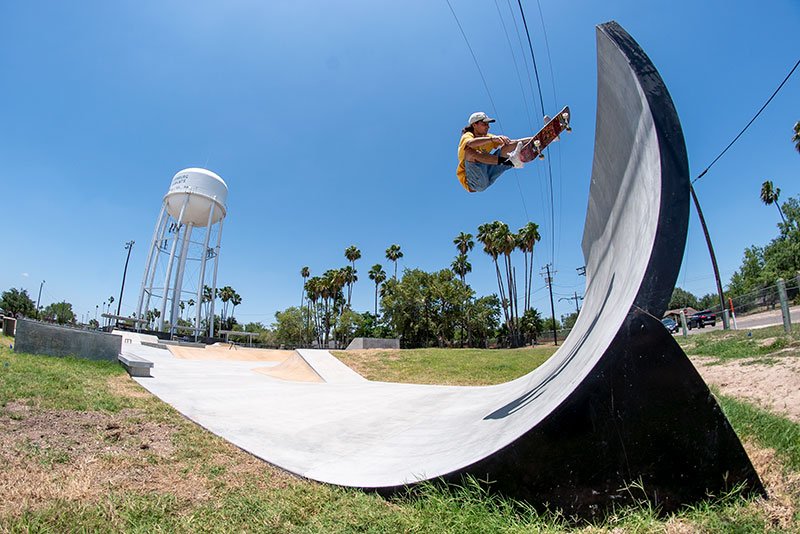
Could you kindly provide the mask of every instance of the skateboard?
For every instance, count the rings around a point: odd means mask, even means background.
[[[560,134],[564,131],[572,131],[569,125],[570,117],[570,111],[567,105],[552,119],[545,117],[546,125],[537,133],[533,137],[530,141],[521,147],[520,152],[520,161],[524,163],[531,161],[537,157],[544,159],[544,155],[542,152],[549,144],[558,139]]]

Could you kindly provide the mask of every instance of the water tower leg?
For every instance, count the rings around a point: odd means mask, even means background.
[[[197,299],[195,330],[195,341],[197,341],[199,336],[201,322],[202,302],[203,293],[205,285],[205,269],[208,258],[208,249],[211,233],[211,227],[215,211],[216,205],[212,204],[209,214],[202,250],[202,256],[200,259],[200,272],[198,284]]]
[[[213,276],[212,297],[210,309],[210,337],[214,337],[214,308],[217,278],[218,268],[218,264],[221,241],[221,238],[223,226],[223,220],[220,220],[219,224],[216,247],[215,250]]]
[[[187,258],[188,250],[194,225],[193,223],[188,223],[184,228],[182,245],[180,255],[178,259],[178,270],[175,277],[175,284],[173,290],[173,299],[170,314],[170,333],[174,335],[176,332],[176,317],[178,317],[178,311],[182,296],[182,288],[184,271]]]
[[[175,236],[173,239],[169,259],[167,266],[167,270],[163,286],[164,290],[164,295],[161,304],[160,314],[158,322],[158,330],[163,331],[164,322],[171,278],[176,249],[179,238],[180,227],[182,222],[184,213],[190,198],[187,194],[176,222]]]
[[[140,292],[136,314],[136,319],[141,319],[144,300],[147,287],[147,282],[150,270],[156,267],[150,264],[153,262],[154,252],[157,258],[157,248],[160,234],[163,232],[164,220],[167,204],[163,201],[161,210],[154,229],[153,236],[147,258]],[[134,326],[136,331],[141,330],[142,323],[137,322]]]

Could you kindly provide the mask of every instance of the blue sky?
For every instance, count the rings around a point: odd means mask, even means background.
[[[405,252],[399,268],[448,268],[456,253],[452,240],[461,230],[475,234],[479,225],[499,218],[515,230],[530,220],[540,225],[543,238],[536,252],[536,273],[548,262],[555,267],[556,316],[574,310],[574,302],[559,299],[582,293],[584,280],[575,270],[584,263],[580,249],[594,142],[596,79],[595,24],[616,19],[645,49],[667,83],[683,125],[692,176],[698,175],[753,116],[799,58],[800,3],[796,1],[621,1],[523,2],[534,46],[547,113],[571,105],[574,131],[551,150],[554,202],[548,203],[546,165],[539,162],[509,173],[485,193],[468,195],[455,180],[456,143],[469,113],[481,109],[500,118],[491,131],[517,137],[528,135],[540,126],[539,98],[522,62],[530,53],[520,47],[514,24],[522,28],[515,2],[451,1],[490,88],[488,94],[446,1],[144,1],[19,2],[0,0],[0,191],[4,226],[0,257],[0,288],[25,287],[35,300],[43,279],[42,305],[66,299],[82,316],[119,291],[127,241],[135,239],[121,311],[134,312],[146,255],[163,196],[177,170],[200,165],[218,173],[229,185],[228,212],[223,234],[218,285],[232,285],[244,298],[236,313],[239,322],[272,322],[276,311],[300,303],[300,268],[307,264],[314,275],[347,264],[342,252],[353,243],[363,251],[353,300],[356,310],[372,310],[373,288],[365,273],[376,262],[392,272],[383,251],[394,242]],[[713,237],[724,282],[739,266],[745,246],[767,243],[776,233],[777,211],[759,201],[760,183],[770,178],[786,197],[799,195],[800,156],[790,142],[794,122],[800,119],[800,73],[796,73],[752,127],[696,186]],[[700,226],[692,210],[687,247],[678,284],[699,295],[713,291],[714,282]],[[480,296],[497,291],[491,259],[476,247],[468,280]],[[535,291],[535,307],[550,313],[541,276]]]

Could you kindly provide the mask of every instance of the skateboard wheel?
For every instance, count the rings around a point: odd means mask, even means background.
[[[566,126],[565,129],[567,132],[571,132],[572,130],[571,126]]]
[[[569,114],[565,112],[563,113],[562,114],[562,118],[566,121],[570,120],[569,119]]]
[[[544,158],[545,160],[545,155],[542,153],[541,152],[538,156],[538,158],[543,160]]]
[[[538,140],[534,140],[533,145],[534,143],[534,146],[538,148],[541,144],[542,143]]]

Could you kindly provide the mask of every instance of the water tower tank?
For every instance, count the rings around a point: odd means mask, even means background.
[[[198,227],[206,227],[209,223],[209,215],[213,206],[214,212],[210,222],[212,226],[226,215],[226,202],[228,191],[227,184],[215,173],[206,169],[196,168],[187,168],[175,174],[165,198],[168,213],[177,220],[181,218],[182,223],[192,223]],[[179,217],[183,208],[183,218]]]

